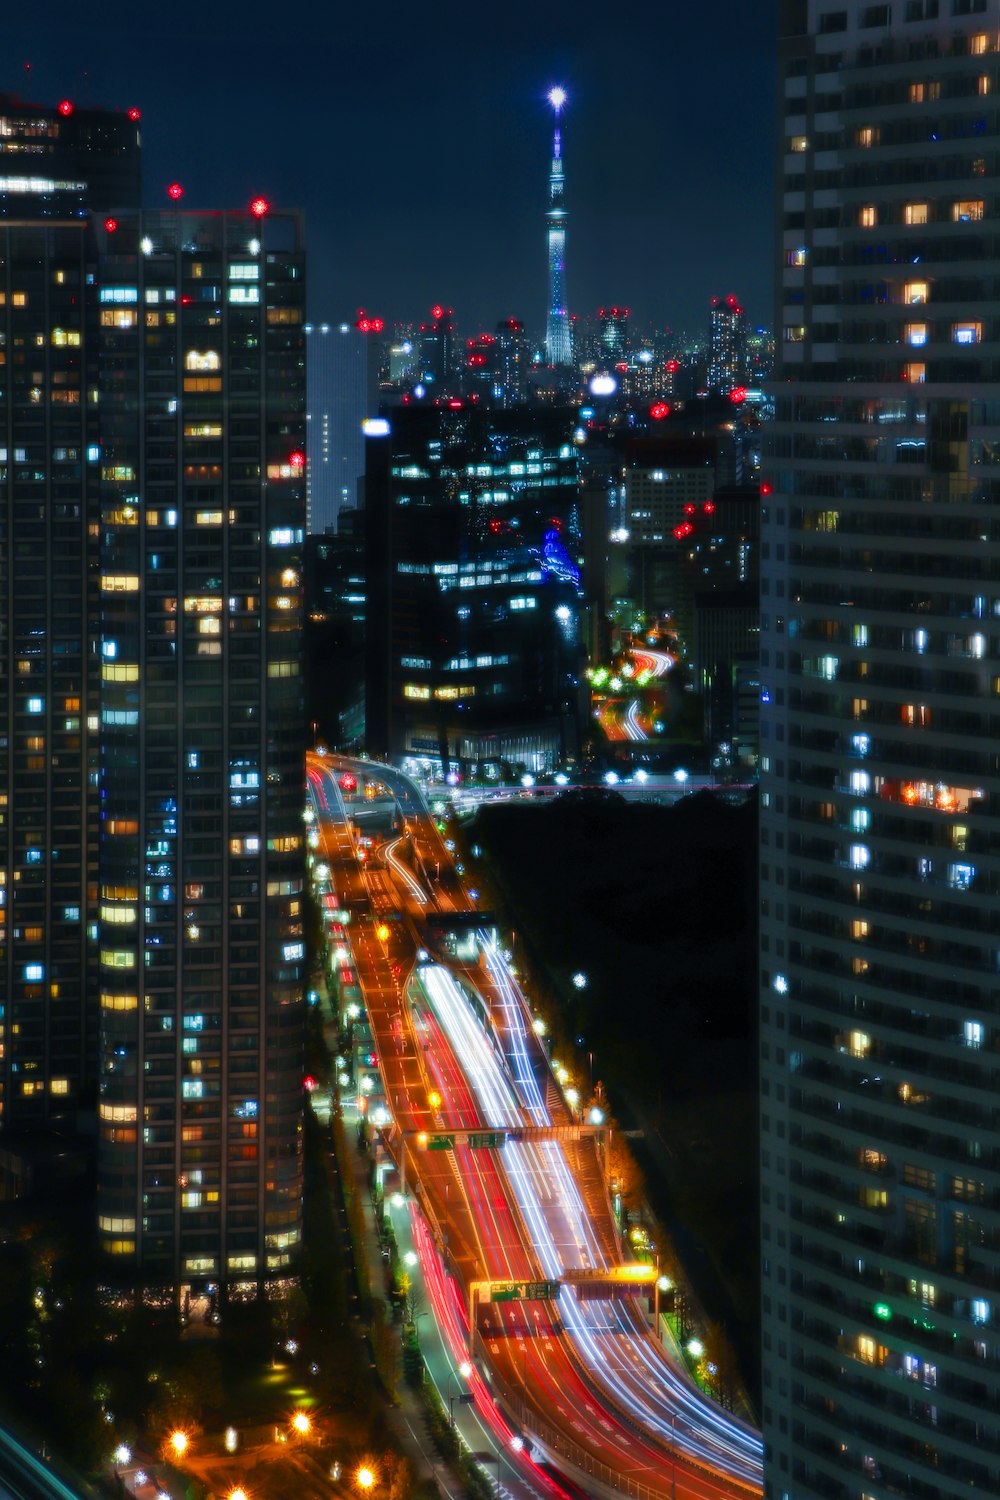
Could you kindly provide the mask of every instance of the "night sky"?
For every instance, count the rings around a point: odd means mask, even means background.
[[[451,305],[465,333],[517,315],[536,337],[544,330],[546,275],[544,229],[551,122],[544,94],[557,81],[570,92],[563,128],[569,216],[566,283],[570,310],[583,314],[609,303],[628,304],[637,325],[703,330],[711,294],[736,292],[754,323],[771,323],[775,0],[604,0],[510,0],[505,4],[449,1],[293,5],[185,0],[170,7],[102,0],[90,11],[78,0],[39,0],[36,5],[4,8],[0,87],[45,104],[62,99],[142,110],[145,202],[165,206],[165,186],[179,179],[189,207],[243,206],[255,192],[305,213],[312,318],[338,320],[363,307],[389,321],[420,318],[435,300]]]

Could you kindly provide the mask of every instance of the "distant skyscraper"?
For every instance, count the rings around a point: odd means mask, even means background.
[[[549,207],[546,214],[547,232],[549,296],[546,332],[546,355],[550,366],[570,366],[572,362],[572,347],[570,326],[566,306],[564,278],[566,238],[566,213],[563,202],[564,186],[561,133],[559,117],[566,100],[565,90],[553,87],[548,96],[555,115],[552,161],[549,182]]]
[[[550,768],[575,749],[578,731],[580,626],[579,450],[573,439],[576,415],[564,408],[524,407],[506,411],[457,404],[398,408],[369,430],[365,517],[367,557],[367,746],[372,753],[440,760],[523,762],[531,771]]]
[[[309,533],[322,533],[335,528],[340,511],[355,508],[359,502],[359,482],[364,472],[364,449],[363,422],[377,404],[377,365],[375,340],[383,330],[382,320],[362,313],[351,322],[307,324],[305,328],[308,349],[307,398],[307,521]]]
[[[709,359],[707,375],[707,389],[726,395],[735,388],[745,384],[747,378],[746,315],[735,296],[731,295],[724,298],[713,298],[710,311]]]
[[[123,1272],[197,1294],[220,1285],[240,1294],[289,1271],[301,1230],[301,1078],[303,1023],[303,903],[302,562],[305,522],[305,389],[303,252],[294,218],[170,212],[122,217],[102,230],[98,301],[101,309],[100,827],[99,858],[100,947],[99,1244]]]
[[[998,19],[996,0],[922,0],[850,7],[803,0],[781,5],[777,419],[762,521],[760,1048],[765,1495],[775,1500],[957,1500],[1000,1495],[1000,937],[997,916],[1000,899],[1000,379],[996,222],[1000,201]]]
[[[97,555],[100,460],[96,382],[98,324],[114,311],[99,307],[93,290],[98,252],[88,211],[135,210],[139,199],[139,126],[129,113],[29,105],[0,95],[0,363],[0,809],[0,1122],[5,1131],[71,1122],[83,1102],[93,1108],[97,1069],[97,1019],[91,993],[97,965],[95,859],[99,661],[95,651],[98,609]]]

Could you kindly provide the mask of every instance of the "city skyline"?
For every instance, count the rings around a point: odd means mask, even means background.
[[[492,328],[499,317],[518,316],[538,341],[544,336],[546,304],[544,217],[552,132],[547,90],[559,82],[569,93],[564,122],[571,171],[566,199],[574,238],[566,295],[570,312],[584,317],[608,302],[628,303],[638,325],[698,327],[717,288],[738,293],[753,323],[770,323],[769,198],[772,173],[773,0],[751,15],[728,0],[708,14],[671,15],[669,22],[633,7],[610,19],[593,6],[508,11],[501,38],[450,4],[437,9],[434,28],[397,6],[378,38],[353,17],[311,21],[309,31],[271,37],[262,49],[263,11],[209,7],[188,33],[166,33],[154,20],[113,3],[96,26],[60,0],[52,0],[44,28],[9,20],[3,30],[8,61],[0,86],[36,103],[64,98],[143,112],[145,205],[163,208],[168,184],[182,182],[185,208],[220,203],[239,208],[261,191],[281,210],[302,210],[311,265],[310,317],[340,320],[364,306],[390,322],[419,318],[438,300],[453,308],[462,329]],[[177,110],[178,78],[198,109]]]

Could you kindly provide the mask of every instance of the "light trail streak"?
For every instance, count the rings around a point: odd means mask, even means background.
[[[420,882],[404,862],[397,856],[395,851],[404,840],[400,837],[385,845],[383,852],[386,862],[395,874],[409,890],[414,899],[421,905],[426,905],[428,900],[427,894]]]
[[[572,1290],[564,1287],[558,1301],[563,1320],[593,1378],[610,1393],[618,1408],[637,1415],[654,1433],[702,1462],[719,1466],[749,1483],[760,1484],[762,1449],[760,1436],[725,1414],[681,1377],[622,1302],[581,1304]],[[555,1141],[534,1146],[508,1142],[502,1153],[505,1166],[546,1277],[557,1281],[563,1269],[608,1269],[608,1264],[563,1151]],[[516,1093],[465,996],[445,970],[423,970],[422,978],[457,1052],[490,1126],[515,1126],[524,1121]],[[526,1111],[538,1125],[551,1122],[528,1054],[527,1007],[503,959],[483,935],[482,940],[490,973],[501,992],[515,1075],[525,1090]]]
[[[633,699],[628,704],[624,720],[625,733],[631,741],[645,741],[649,738],[639,721],[640,699]]]

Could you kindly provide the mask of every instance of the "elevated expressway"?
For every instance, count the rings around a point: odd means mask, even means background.
[[[352,897],[360,917],[345,928],[371,1031],[381,1087],[370,1095],[370,1117],[424,1217],[416,1234],[438,1323],[451,1323],[458,1358],[476,1357],[476,1404],[494,1402],[525,1441],[524,1463],[540,1454],[592,1495],[626,1493],[644,1500],[708,1500],[761,1493],[760,1435],[707,1398],[653,1335],[635,1290],[647,1269],[625,1261],[609,1201],[598,1131],[581,1127],[557,1087],[523,993],[457,872],[445,840],[416,786],[400,773],[364,762],[316,755],[308,763],[315,855],[327,868],[342,918]],[[399,833],[360,865],[340,782],[375,778],[397,800]],[[366,884],[370,911],[358,902],[358,878]]]

